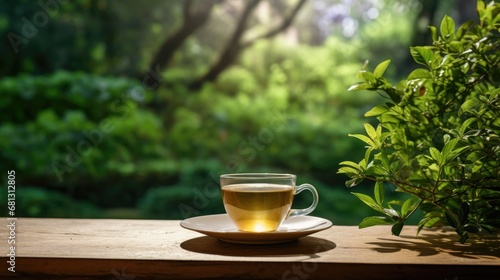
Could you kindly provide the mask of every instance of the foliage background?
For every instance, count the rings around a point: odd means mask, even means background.
[[[398,66],[388,69],[387,76],[395,81],[411,67],[407,57],[419,27],[431,24],[434,17],[424,17],[430,4],[423,0],[307,1],[288,30],[271,39],[261,40],[240,54],[237,60],[215,80],[196,89],[190,88],[190,80],[206,71],[221,51],[225,41],[238,18],[238,1],[217,1],[208,22],[184,42],[166,68],[159,71],[148,67],[161,43],[181,26],[183,1],[102,1],[80,0],[68,2],[45,1],[46,7],[34,1],[0,1],[0,92],[0,170],[16,172],[16,215],[39,217],[82,217],[183,219],[191,216],[223,212],[218,189],[218,175],[231,172],[287,172],[297,174],[300,182],[314,183],[320,194],[320,203],[313,215],[329,218],[337,224],[356,224],[371,212],[344,187],[346,177],[336,174],[339,162],[360,157],[364,152],[363,146],[346,134],[363,132],[364,112],[382,98],[369,94],[349,94],[346,89],[356,82],[356,73],[368,59],[372,66],[389,57]],[[438,20],[444,13],[464,17],[462,1],[457,0],[430,7]],[[270,27],[274,16],[256,12],[245,35]],[[308,195],[300,195],[294,203],[297,208],[308,204]],[[263,1],[271,5],[287,7],[287,1]],[[154,77],[155,87],[143,82],[148,73]],[[1,191],[0,198],[6,203],[6,191]]]

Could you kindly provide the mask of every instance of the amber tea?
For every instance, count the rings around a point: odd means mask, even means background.
[[[227,213],[234,222],[239,230],[243,231],[260,232],[274,231],[281,223],[286,218],[292,203],[294,194],[293,186],[263,183],[246,183],[244,184],[237,184],[227,185],[222,187],[222,199]]]
[[[312,212],[318,204],[318,194],[315,188],[309,184],[302,184],[296,187],[296,176],[292,174],[266,173],[239,173],[237,174],[224,174],[220,176],[221,187],[223,204],[229,217],[234,223],[238,230],[248,232],[263,232],[261,233],[276,231],[284,220],[294,217],[306,215]],[[313,200],[312,204],[308,207],[304,209],[290,209],[294,196],[303,191],[307,190],[311,192]]]

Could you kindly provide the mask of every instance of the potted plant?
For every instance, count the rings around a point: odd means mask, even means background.
[[[362,219],[359,228],[385,224],[392,224],[392,234],[399,235],[406,221],[417,209],[421,209],[424,215],[418,225],[418,233],[422,228],[446,224],[454,228],[463,244],[473,234],[492,232],[500,228],[500,21],[500,4],[493,2],[487,4],[479,0],[477,6],[480,22],[476,24],[468,22],[456,29],[454,20],[446,15],[438,28],[430,27],[434,44],[427,46],[414,46],[410,50],[414,60],[423,67],[416,69],[405,79],[394,85],[382,76],[391,61],[383,61],[371,72],[364,69],[357,74],[363,81],[350,87],[351,91],[365,90],[374,91],[388,97],[388,103],[374,107],[366,113],[365,117],[376,117],[379,123],[377,127],[365,123],[366,134],[349,134],[366,143],[365,157],[358,162],[343,161],[338,172],[346,174],[351,179],[346,182],[347,187],[354,187],[364,180],[374,181],[374,196],[353,192],[358,199],[383,215]],[[384,201],[385,186],[389,183],[395,185],[397,190],[412,195],[405,201]]]

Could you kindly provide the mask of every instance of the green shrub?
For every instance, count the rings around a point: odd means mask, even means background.
[[[411,47],[411,53],[416,62],[425,67],[412,71],[406,79],[393,86],[383,75],[390,61],[381,62],[373,72],[363,70],[358,75],[364,81],[352,86],[356,90],[366,89],[386,93],[390,101],[383,105],[376,106],[365,114],[369,117],[376,116],[380,123],[376,128],[368,124],[365,125],[367,135],[352,134],[367,145],[366,152],[359,163],[344,161],[339,172],[347,174],[351,179],[345,184],[350,188],[367,179],[375,181],[374,199],[367,195],[354,193],[364,203],[386,216],[369,217],[360,222],[360,228],[381,224],[393,224],[392,233],[398,236],[407,219],[418,209],[422,209],[424,213],[418,228],[447,224],[455,229],[462,243],[466,242],[471,234],[492,233],[500,228],[500,69],[500,42],[499,38],[500,18],[500,4],[493,2],[487,5],[482,1],[478,1],[477,8],[480,20],[478,24],[466,23],[455,30],[455,21],[446,15],[443,19],[438,32],[436,27],[431,27],[434,45]],[[384,199],[385,188],[384,181],[397,186],[397,190],[412,195],[406,201],[388,201]]]
[[[150,189],[140,201],[138,207],[145,218],[165,219],[184,219],[195,216],[226,213],[223,206],[218,184],[214,183],[205,188],[194,185],[186,184],[180,184],[172,186],[162,186]]]
[[[21,186],[34,185],[71,194],[74,199],[91,202],[100,207],[134,206],[137,199],[130,196],[139,196],[146,192],[150,181],[174,181],[178,167],[165,144],[165,135],[163,131],[163,121],[142,105],[152,97],[138,82],[128,79],[102,77],[79,73],[60,72],[50,75],[37,77],[29,76],[0,79],[0,106],[4,109],[14,107],[13,112],[20,114],[6,115],[6,119],[0,125],[0,168],[16,170],[19,175],[17,184]]]
[[[332,38],[323,46],[290,46],[271,41],[257,44],[242,56],[239,64],[223,73],[217,82],[205,85],[200,91],[190,91],[185,84],[185,76],[192,73],[184,69],[165,72],[165,83],[155,93],[155,99],[167,106],[159,113],[150,111],[143,105],[152,99],[150,92],[142,93],[140,83],[130,79],[103,77],[81,73],[61,72],[43,76],[22,76],[0,80],[0,108],[5,109],[15,105],[17,111],[0,125],[0,145],[5,148],[0,155],[0,167],[8,167],[20,173],[19,185],[31,184],[71,194],[72,198],[92,203],[101,208],[134,207],[140,201],[153,200],[150,189],[160,185],[166,188],[186,186],[184,204],[193,199],[193,185],[184,178],[205,178],[209,173],[216,174],[244,171],[262,171],[277,170],[299,174],[313,174],[331,185],[340,179],[330,171],[345,157],[362,156],[364,145],[343,136],[362,126],[361,116],[367,105],[379,99],[375,96],[353,97],[344,93],[349,84],[353,83],[358,66],[359,50],[350,49],[347,56],[344,51],[350,46],[346,42]],[[152,209],[143,211],[150,217],[167,217],[172,210],[161,210],[158,214]],[[152,203],[142,202],[141,209],[146,209]]]
[[[378,97],[368,95],[357,97],[348,96],[344,93],[349,84],[355,81],[354,75],[359,67],[350,57],[346,57],[339,49],[348,47],[345,42],[332,40],[326,47],[296,46],[291,47],[277,42],[267,42],[258,44],[242,57],[241,64],[224,72],[216,83],[207,85],[198,92],[185,92],[181,94],[165,90],[159,94],[176,106],[168,132],[169,145],[176,158],[193,157],[193,150],[197,159],[217,158],[224,165],[233,162],[242,170],[254,169],[260,166],[275,166],[298,173],[307,172],[331,173],[331,168],[339,163],[342,157],[352,155],[362,155],[362,145],[344,137],[349,132],[356,127],[362,128],[360,117],[367,104],[375,101]]]
[[[137,81],[124,78],[113,78],[75,72],[58,71],[53,74],[41,76],[21,75],[14,77],[7,77],[0,80],[0,110],[10,113],[2,115],[3,122],[18,123],[23,123],[37,119],[38,113],[50,108],[56,116],[63,117],[67,111],[82,111],[90,121],[99,122],[108,116],[122,116],[127,112],[124,104],[128,101],[140,104],[148,101],[151,97]],[[15,106],[16,110],[8,110]]]
[[[96,218],[103,217],[103,212],[95,206],[88,203],[75,200],[65,194],[55,191],[48,190],[34,186],[17,186],[15,194],[16,198],[15,213],[17,217],[52,217],[67,218],[71,217],[86,218]],[[6,202],[2,204],[6,205],[7,198],[6,197],[7,192],[2,192],[0,196],[0,201]]]

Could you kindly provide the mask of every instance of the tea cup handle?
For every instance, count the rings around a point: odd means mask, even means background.
[[[312,185],[308,184],[303,184],[295,188],[294,195],[296,195],[303,191],[303,190],[307,190],[311,192],[313,197],[313,201],[311,205],[307,208],[303,209],[291,209],[288,214],[287,218],[290,218],[295,216],[299,216],[306,215],[312,212],[316,207],[318,203],[319,197],[316,189]]]

